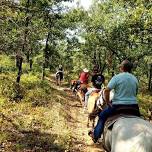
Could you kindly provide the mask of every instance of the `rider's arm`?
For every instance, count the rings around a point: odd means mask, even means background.
[[[113,89],[115,89],[115,87],[117,83],[116,84],[116,79],[117,78],[113,77],[108,84],[104,92],[105,100],[107,104],[111,106],[112,105],[110,99],[110,91]]]
[[[112,106],[110,100],[110,89],[107,87],[104,91],[104,95],[105,101],[108,105]]]

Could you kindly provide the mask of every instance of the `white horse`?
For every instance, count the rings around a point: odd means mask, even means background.
[[[149,122],[144,120],[144,119],[137,117],[121,117],[113,124],[113,128],[110,130],[108,129],[104,136],[104,143],[105,147],[108,152],[152,152],[152,124]]]
[[[105,149],[109,152],[152,152],[152,124],[149,122],[139,117],[133,116],[123,116],[119,118],[110,125],[112,125],[112,129],[111,127],[104,132],[104,143]],[[103,97],[100,97],[97,104],[103,104]]]

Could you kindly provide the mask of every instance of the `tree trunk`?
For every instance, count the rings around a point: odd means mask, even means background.
[[[22,67],[23,57],[22,56],[17,54],[16,59],[16,66],[18,69],[18,73],[16,81],[18,83],[20,83],[20,80],[22,72]],[[28,28],[29,21],[29,17],[28,16],[26,17],[25,26],[26,28],[24,32],[24,40],[22,48],[22,52],[25,53],[25,46],[27,43],[26,44],[27,39],[26,41],[28,33],[28,31],[27,26]],[[29,12],[29,10],[30,0],[27,0],[26,9],[27,9],[26,12],[26,16]]]
[[[48,42],[49,43],[50,32],[48,32],[47,39],[46,38],[46,43],[43,55],[44,55],[44,58],[42,68],[42,80],[44,80],[45,74],[46,63],[47,61],[46,62],[47,58],[47,53],[49,46]]]
[[[93,55],[93,64],[95,64],[96,66],[97,62],[97,55],[96,50],[94,50]]]
[[[30,67],[30,71],[32,71],[33,61],[31,58],[29,61]]]
[[[101,72],[102,74],[105,69],[106,67],[106,62],[105,62],[102,67],[101,70]]]
[[[46,61],[44,61],[42,67],[42,80],[44,80],[45,74],[45,63],[44,62]]]
[[[28,29],[30,19],[28,15],[29,14],[30,0],[27,0],[26,6],[26,10],[25,14],[27,15],[25,23],[25,27],[26,27],[25,31],[24,44],[28,44],[25,42],[27,41]],[[25,53],[27,58],[27,62],[29,63],[30,56],[29,49],[25,50],[28,52]],[[27,48],[28,48],[28,47],[27,46]]]
[[[18,83],[20,83],[20,80],[22,72],[22,66],[23,58],[22,57],[17,55],[16,57],[16,61],[17,65],[16,65],[18,69],[18,73],[16,81]]]
[[[152,88],[152,63],[150,66],[149,77],[148,90],[150,90],[151,92]]]
[[[28,49],[26,53],[27,62],[29,63],[30,61],[30,54]]]

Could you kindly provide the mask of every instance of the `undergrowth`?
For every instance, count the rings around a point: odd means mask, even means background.
[[[66,117],[63,113],[64,113],[64,105],[58,96],[66,96],[51,87],[49,82],[45,81],[41,81],[41,80],[37,74],[34,75],[30,73],[28,74],[23,74],[21,78],[21,84],[17,84],[14,80],[15,80],[15,73],[9,73],[5,74],[1,73],[0,76],[0,127],[1,125],[0,132],[0,148],[4,151],[16,151],[20,152],[25,151],[38,151],[42,152],[51,151],[64,151],[70,147],[71,135],[70,129],[68,127]]]

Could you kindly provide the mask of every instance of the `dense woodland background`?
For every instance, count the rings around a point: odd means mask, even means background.
[[[14,151],[26,149],[33,149],[33,145],[28,145],[33,139],[31,135],[27,145],[20,140],[20,136],[16,137],[14,132],[8,132],[11,130],[18,130],[22,132],[24,129],[31,130],[31,126],[41,126],[40,130],[44,130],[50,128],[50,121],[52,126],[55,124],[56,116],[53,111],[49,111],[53,103],[58,107],[59,100],[57,94],[63,97],[64,93],[55,91],[46,79],[51,77],[52,73],[55,73],[56,69],[59,64],[63,65],[65,75],[64,80],[64,86],[69,86],[70,79],[77,79],[80,71],[86,67],[91,71],[94,65],[99,65],[100,69],[105,76],[107,81],[115,74],[119,72],[119,65],[123,59],[128,59],[134,63],[133,74],[138,78],[140,86],[138,98],[141,106],[141,110],[144,116],[148,119],[150,115],[152,99],[152,14],[152,4],[151,0],[94,0],[89,10],[86,10],[77,3],[77,8],[69,8],[65,4],[69,0],[21,0],[17,1],[9,0],[1,0],[0,3],[0,88],[0,118],[1,130],[0,143],[8,145],[8,141],[14,142],[9,146],[3,146],[4,150],[14,148]],[[62,136],[56,136],[61,140],[59,145],[64,149],[70,149],[71,139],[66,125],[61,127],[66,130]],[[41,135],[38,147],[42,149],[44,143],[48,140],[47,135],[45,137]],[[44,115],[51,115],[52,117],[48,117],[44,120]],[[59,118],[64,122],[64,114]],[[19,141],[14,141],[13,135]],[[49,151],[50,146],[44,148]],[[26,116],[26,122],[24,119]]]

